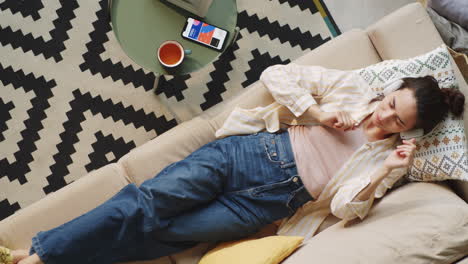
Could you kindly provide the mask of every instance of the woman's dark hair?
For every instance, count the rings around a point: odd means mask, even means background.
[[[402,79],[404,83],[400,89],[409,89],[413,91],[416,100],[417,108],[417,117],[416,128],[422,128],[425,134],[429,132],[441,121],[445,118],[449,111],[456,116],[461,116],[464,110],[465,96],[459,90],[452,88],[444,88],[440,89],[437,80],[433,77],[428,75],[428,76],[416,78],[404,78]]]

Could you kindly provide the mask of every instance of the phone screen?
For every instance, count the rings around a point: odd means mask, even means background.
[[[198,20],[192,18],[188,18],[187,22],[187,26],[184,31],[182,35],[185,37],[220,50],[222,47],[227,34],[227,31],[224,30]]]

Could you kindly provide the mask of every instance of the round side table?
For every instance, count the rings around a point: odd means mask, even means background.
[[[237,36],[238,30],[236,27],[237,19],[237,9],[235,0],[214,0],[208,11],[207,15],[203,18],[198,18],[194,15],[174,5],[162,0],[109,0],[109,7],[113,31],[119,43],[126,54],[135,62],[142,67],[157,74],[177,75],[181,75],[194,72],[213,61],[225,51],[233,42]],[[218,51],[194,42],[182,38],[181,33],[185,24],[187,17],[193,17],[198,20],[220,27],[228,31],[228,37],[222,51]],[[185,57],[184,61],[178,66],[172,69],[167,69],[160,64],[157,58],[157,50],[160,44],[167,40],[175,40],[182,44],[183,48],[192,50],[192,54]]]

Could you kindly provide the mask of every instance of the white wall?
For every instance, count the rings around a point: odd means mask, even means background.
[[[354,28],[359,28],[364,29],[386,15],[407,4],[417,2],[414,0],[323,0],[329,10],[333,18],[341,31],[344,32]]]

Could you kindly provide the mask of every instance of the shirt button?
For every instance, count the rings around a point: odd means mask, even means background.
[[[298,177],[294,177],[293,180],[293,182],[296,182],[294,183],[298,182],[299,178],[298,180]]]
[[[275,140],[273,138],[271,141],[271,144],[275,144]]]
[[[277,154],[278,153],[274,152],[272,154],[273,157],[277,156]]]

